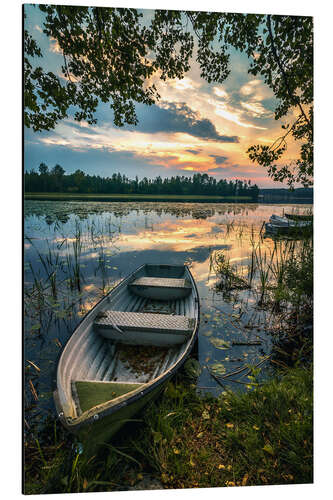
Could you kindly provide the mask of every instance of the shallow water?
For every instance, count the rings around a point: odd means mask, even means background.
[[[250,289],[234,290],[227,294],[215,290],[219,280],[212,265],[216,256],[224,255],[240,276],[249,279],[253,245],[260,241],[262,256],[269,257],[274,246],[273,239],[263,237],[262,225],[274,213],[279,215],[294,210],[301,213],[310,209],[311,205],[285,205],[197,203],[25,201],[24,241],[25,283],[24,299],[25,315],[25,395],[26,419],[30,428],[48,414],[54,412],[52,394],[55,387],[56,367],[61,351],[76,325],[87,311],[120,280],[144,263],[188,264],[196,281],[200,297],[201,318],[198,346],[198,357],[202,370],[197,382],[197,388],[218,395],[223,389],[210,374],[209,369],[216,375],[233,372],[247,364],[256,365],[271,353],[272,340],[267,328],[272,319],[267,310],[258,307],[259,273],[254,274]],[[250,380],[242,373],[224,380],[225,389],[250,390]],[[258,380],[271,376],[271,368],[268,362],[262,364]],[[233,345],[233,342],[255,342],[259,345]]]

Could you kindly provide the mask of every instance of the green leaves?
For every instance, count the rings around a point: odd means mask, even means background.
[[[190,358],[190,359],[186,361],[184,365],[184,369],[186,374],[189,378],[195,379],[200,376],[201,372],[202,372],[202,368],[200,364],[196,359],[192,358]]]
[[[274,451],[273,447],[272,446],[268,441],[263,448],[264,451],[272,456],[275,454]]]
[[[114,123],[119,127],[126,123],[137,124],[134,101],[151,104],[159,97],[153,84],[144,88],[146,81],[152,74],[155,68],[148,58],[149,48],[147,37],[149,30],[139,24],[139,14],[133,9],[94,8],[65,6],[38,6],[46,15],[44,26],[44,33],[55,40],[64,57],[63,74],[60,78],[51,72],[47,73],[41,68],[32,69],[32,62],[25,56],[25,125],[37,131],[53,129],[58,121],[66,117],[69,106],[73,105],[79,108],[75,115],[76,120],[86,120],[91,124],[96,123],[94,116],[99,100],[110,103],[115,113]],[[31,37],[26,31],[25,36],[25,55],[33,57],[43,55]]]

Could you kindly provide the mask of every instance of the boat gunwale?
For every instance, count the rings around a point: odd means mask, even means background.
[[[301,214],[285,213],[284,216],[288,219],[296,221],[297,220],[306,222],[305,221],[313,222],[313,214]]]
[[[60,373],[61,358],[69,343],[77,331],[84,321],[89,319],[91,315],[98,306],[101,306],[104,301],[119,288],[123,286],[136,274],[143,268],[150,265],[158,266],[158,264],[143,264],[122,280],[103,298],[98,302],[92,308],[79,323],[65,345],[60,358],[57,371],[57,388],[54,392],[55,405],[58,413],[58,417],[64,426],[69,430],[74,432],[87,425],[94,423],[96,417],[101,418],[112,415],[125,406],[134,403],[139,399],[144,397],[151,392],[163,384],[177,372],[191,352],[197,339],[200,320],[200,303],[198,290],[194,279],[187,265],[174,265],[174,267],[184,267],[190,278],[194,294],[195,314],[195,325],[192,333],[190,342],[184,352],[170,368],[155,379],[150,382],[146,383],[146,387],[140,389],[134,390],[131,396],[125,395],[118,398],[123,398],[115,404],[113,400],[98,405],[84,412],[80,416],[72,417],[64,417],[58,391],[58,377]]]

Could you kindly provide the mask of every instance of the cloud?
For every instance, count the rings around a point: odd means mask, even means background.
[[[262,130],[266,130],[266,127],[260,127],[248,122],[242,121],[242,113],[237,109],[232,106],[227,106],[221,103],[216,103],[215,113],[225,119],[245,128],[253,128]]]
[[[170,163],[167,157],[163,158],[157,155],[143,155],[134,150],[121,151],[111,150],[107,148],[96,149],[90,148],[81,149],[77,148],[73,149],[65,145],[55,144],[46,144],[42,142],[35,142],[29,138],[33,135],[27,132],[24,149],[26,170],[33,168],[37,171],[39,163],[44,162],[51,168],[57,163],[61,165],[67,173],[71,173],[79,168],[88,174],[93,175],[110,176],[114,173],[120,172],[133,179],[137,174],[139,178],[147,177],[153,178],[159,175],[163,178],[179,175],[191,176],[197,172],[204,172],[217,178],[231,179],[240,178],[251,178],[252,182],[262,187],[277,187],[277,183],[268,178],[266,170],[252,165],[242,165],[235,163],[218,166],[214,161],[209,165],[208,159],[201,164],[196,164],[192,162],[180,163],[176,156],[170,155]]]
[[[144,120],[139,119],[139,124],[136,128],[137,131],[153,134],[164,132],[165,133],[184,133],[202,139],[219,142],[234,143],[238,143],[240,139],[236,136],[232,136],[222,135],[218,133],[214,125],[209,119],[203,118],[199,113],[194,111],[184,103],[163,102],[150,108],[149,113],[145,115]]]
[[[68,118],[64,120],[64,123],[66,123],[71,126],[72,129],[75,134],[76,130],[80,135],[88,137],[92,135],[98,135],[100,134],[100,130],[96,127],[95,128],[84,121],[79,122],[75,120],[72,118]]]
[[[187,149],[185,151],[191,154],[196,155],[200,154],[201,150],[197,150]]]
[[[256,91],[256,87],[257,87],[262,84],[261,80],[254,80],[250,81],[241,87],[240,92],[242,94],[246,96],[248,96],[252,94]]]
[[[219,87],[214,87],[213,89],[213,93],[218,97],[226,99],[227,97],[228,99],[228,95],[227,93],[223,88]]]
[[[267,110],[260,102],[240,102],[241,106],[248,112],[253,116],[257,118],[271,117],[273,115],[271,111]]]
[[[176,79],[168,80],[168,86],[182,91],[185,90],[192,90],[197,88],[201,85],[187,77],[184,77],[184,78],[180,80]]]
[[[213,158],[216,164],[219,165],[226,163],[228,159],[227,157],[218,155],[211,154],[210,157]]]
[[[109,176],[116,172],[120,172],[134,178],[136,174],[141,178],[145,176],[149,177],[153,177],[159,174],[164,176],[168,174],[167,169],[155,158],[156,162],[153,163],[154,157],[148,158],[141,157],[134,151],[111,151],[107,149],[87,149],[81,150],[78,148],[72,149],[65,145],[59,144],[51,144],[26,142],[25,147],[25,169],[29,170],[33,168],[37,169],[40,163],[44,162],[51,167],[58,162],[65,170],[67,174],[73,172],[77,169],[80,169],[87,173],[93,175]]]
[[[61,54],[63,53],[61,48],[60,47],[58,40],[50,36],[50,46],[49,48],[50,52],[54,53]]]
[[[232,168],[226,167],[213,167],[206,171],[205,173],[218,179],[226,179],[228,180],[238,178],[239,176],[233,169],[233,165]]]
[[[215,167],[217,168],[212,168],[207,171],[207,173],[223,173],[221,172],[225,173],[226,170],[225,167]]]
[[[213,92],[214,98],[211,98],[210,104],[214,106],[216,115],[243,128],[247,129],[268,130],[267,125],[271,128],[270,123],[266,120],[271,120],[273,116],[272,110],[276,104],[272,92],[264,83],[261,79],[250,80],[244,81],[244,76],[238,75],[238,80],[231,89],[230,86],[226,88],[214,87]],[[252,135],[250,130],[245,135]]]

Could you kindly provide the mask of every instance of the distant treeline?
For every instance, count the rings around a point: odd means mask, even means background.
[[[254,201],[258,200],[259,189],[257,185],[252,185],[250,180],[243,180],[228,181],[223,179],[219,180],[205,174],[196,173],[192,177],[180,176],[174,176],[163,179],[159,176],[151,180],[145,177],[140,181],[137,176],[134,180],[115,172],[111,177],[102,177],[98,175],[87,175],[80,169],[71,174],[66,174],[64,169],[60,165],[56,165],[50,170],[45,163],[41,163],[36,173],[35,169],[25,173],[25,192],[34,193],[54,192],[67,193],[117,194],[158,194],[193,195],[248,196]]]
[[[309,188],[297,188],[292,191],[290,189],[282,188],[276,188],[278,189],[270,188],[260,189],[259,197],[262,201],[273,202],[277,200],[282,201],[305,201],[309,203],[313,203],[313,187]]]

